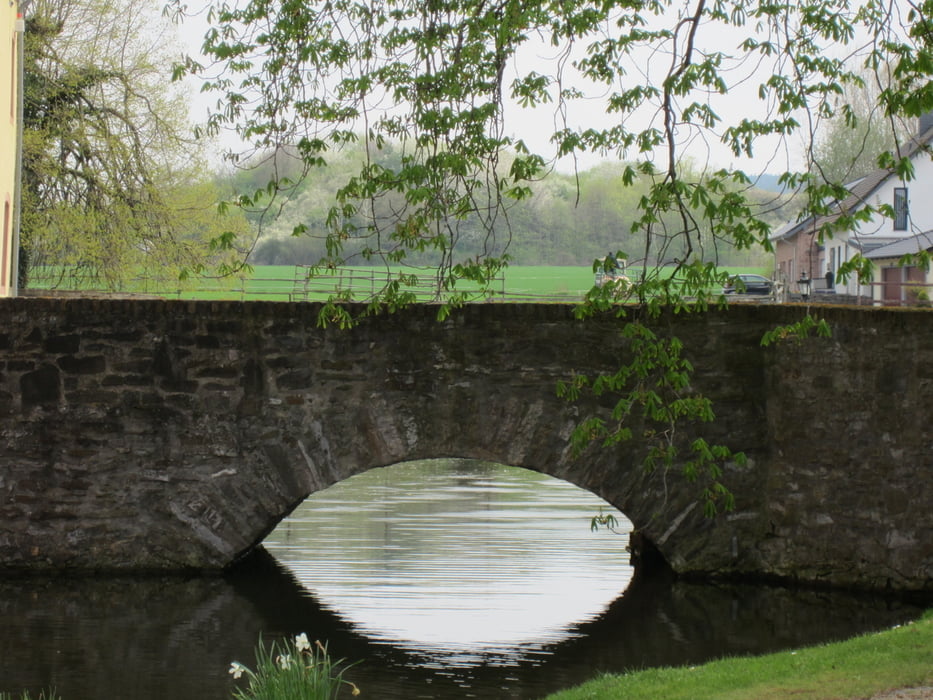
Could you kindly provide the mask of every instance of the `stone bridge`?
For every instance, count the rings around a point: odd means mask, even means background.
[[[220,570],[252,550],[306,496],[362,471],[414,459],[444,457],[483,459],[545,472],[591,491],[622,511],[676,572],[688,576],[769,579],[848,587],[930,592],[933,586],[933,424],[928,413],[933,381],[933,312],[816,307],[833,328],[833,337],[761,347],[764,330],[802,317],[804,307],[740,305],[703,314],[666,316],[655,323],[657,332],[679,336],[696,370],[692,387],[713,399],[717,420],[692,429],[747,455],[748,465],[727,467],[723,478],[737,499],[734,511],[710,519],[703,515],[698,483],[688,483],[677,470],[646,472],[641,465],[644,446],[637,442],[573,452],[568,438],[580,419],[610,406],[610,396],[569,402],[556,396],[556,383],[574,374],[611,370],[629,353],[618,320],[610,316],[578,322],[566,305],[474,305],[439,323],[430,305],[367,319],[355,329],[319,328],[316,304],[24,298],[0,300],[0,572]]]

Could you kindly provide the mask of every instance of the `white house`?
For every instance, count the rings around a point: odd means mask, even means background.
[[[786,226],[773,236],[777,274],[792,290],[794,282],[804,274],[814,281],[817,290],[825,286],[824,280],[827,270],[833,271],[834,285],[829,291],[867,297],[880,302],[885,298],[883,288],[884,277],[878,269],[871,284],[861,284],[852,275],[845,283],[837,278],[839,266],[857,254],[875,260],[873,252],[891,244],[900,243],[905,250],[922,243],[917,237],[924,232],[933,231],[933,197],[928,196],[933,186],[933,159],[930,148],[933,137],[933,112],[920,118],[917,136],[908,144],[905,155],[913,160],[914,176],[909,182],[901,179],[891,170],[879,169],[847,185],[849,196],[838,204],[833,213],[808,219]],[[867,206],[876,206],[890,204],[894,214],[893,218],[876,215],[868,223],[858,222],[850,230],[834,232],[832,236],[818,243],[818,231],[824,226]],[[890,266],[891,257],[882,257],[886,268]],[[896,274],[888,272],[888,281],[893,282]],[[902,275],[918,273],[903,270]]]

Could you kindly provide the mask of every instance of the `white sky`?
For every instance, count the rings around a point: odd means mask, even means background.
[[[804,149],[802,137],[762,139],[756,146],[755,161],[736,157],[715,136],[681,131],[681,152],[700,166],[707,163],[713,167],[739,167],[752,175],[764,172],[777,173],[801,167]],[[758,99],[757,92],[763,75],[770,75],[769,67],[739,66],[724,73],[732,86],[728,94],[711,96],[710,103],[728,126],[745,117],[761,118],[767,106]],[[549,105],[533,110],[522,109],[513,104],[507,109],[505,131],[507,135],[525,140],[531,147],[547,155],[552,149],[548,141],[555,128],[554,105]],[[582,85],[574,85],[592,92],[591,100],[575,106],[576,111],[568,117],[570,127],[603,127],[612,125],[619,115],[607,114],[600,102],[602,88]],[[670,59],[667,55],[642,53],[630,65],[632,80],[640,82],[647,80],[656,85],[669,66]],[[701,31],[701,48],[728,52],[737,51],[741,40],[749,34],[749,29],[724,28],[719,24],[713,34]],[[540,73],[552,73],[550,62],[554,49],[542,42],[537,46],[525,49],[515,62],[520,70],[538,69]],[[180,30],[183,42],[193,52],[197,52],[203,39],[205,25],[203,21],[189,21]],[[215,105],[216,97],[194,93],[192,100],[192,118],[197,119]],[[643,128],[649,125],[659,126],[657,113],[645,111],[629,118],[625,126]],[[615,154],[586,154],[578,159],[579,168],[584,169],[604,160],[619,160]],[[561,164],[561,170],[570,170],[573,164],[568,160]],[[670,24],[670,18],[661,18],[656,21]],[[204,0],[194,0],[193,7]],[[231,140],[223,145],[234,145]]]

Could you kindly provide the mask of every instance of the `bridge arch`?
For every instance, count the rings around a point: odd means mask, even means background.
[[[678,474],[648,473],[642,465],[642,454],[638,446],[624,445],[616,449],[593,448],[578,456],[570,447],[570,435],[580,420],[581,406],[556,397],[556,379],[550,376],[546,384],[529,384],[523,389],[540,396],[524,400],[509,393],[517,389],[475,381],[433,383],[428,392],[405,385],[407,389],[385,395],[371,389],[351,399],[352,411],[341,407],[327,416],[304,417],[261,449],[264,455],[254,461],[267,460],[267,467],[247,474],[249,479],[267,470],[284,477],[259,526],[253,526],[254,540],[240,540],[234,559],[249,552],[300,503],[314,493],[369,470],[412,461],[437,458],[481,460],[526,469],[557,478],[598,496],[631,520],[641,542],[654,555],[678,557],[677,550],[664,546],[681,525],[691,526],[694,537],[710,531],[711,521],[703,516],[698,489],[684,489]],[[246,420],[240,427],[243,444],[259,444],[270,435],[265,425]],[[232,487],[247,498],[241,507],[227,495],[217,494],[224,506],[239,511],[247,507],[262,484]],[[232,484],[244,476],[239,472],[221,476]],[[349,389],[344,383],[338,393]]]
[[[927,367],[933,366],[933,313],[821,309],[835,331],[832,339],[761,348],[764,330],[801,317],[800,307],[749,307],[659,319],[659,330],[678,335],[696,369],[694,385],[713,400],[718,420],[701,428],[707,438],[746,453],[750,464],[725,475],[738,504],[735,513],[705,519],[694,489],[674,474],[644,472],[638,442],[572,453],[567,438],[579,419],[600,406],[598,397],[571,404],[557,397],[554,387],[573,373],[615,369],[627,350],[612,316],[580,322],[566,305],[481,305],[466,307],[441,324],[429,305],[369,319],[353,330],[318,327],[316,304],[94,299],[0,299],[0,522],[0,569],[204,570],[225,568],[253,547],[306,495],[368,468],[439,455],[484,459],[542,471],[593,492],[625,513],[675,570],[684,574],[767,577],[872,588],[933,589],[933,553],[923,533],[933,529],[933,473],[926,469],[933,428],[925,419]]]

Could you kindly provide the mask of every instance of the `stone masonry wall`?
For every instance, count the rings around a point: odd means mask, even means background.
[[[425,457],[475,457],[542,471],[589,489],[622,510],[677,571],[694,576],[766,577],[866,588],[933,590],[933,439],[926,404],[933,372],[933,312],[817,307],[833,328],[833,337],[763,348],[759,341],[765,329],[800,318],[804,307],[747,305],[697,316],[674,316],[657,321],[657,331],[678,335],[696,369],[694,387],[713,398],[717,421],[694,427],[696,432],[749,455],[748,466],[727,468],[726,480],[736,497],[736,511],[708,520],[698,502],[698,487],[674,473],[644,472],[639,442],[573,453],[567,439],[580,418],[611,406],[611,397],[591,397],[572,404],[556,396],[555,383],[576,373],[614,369],[628,352],[614,317],[578,322],[564,305],[475,305],[439,324],[432,306],[369,319],[353,330],[317,327],[318,306],[309,304],[86,299],[0,299],[0,571],[97,570],[209,570],[228,566],[253,547],[308,494],[369,468]]]

